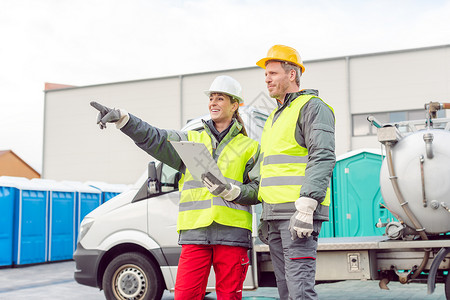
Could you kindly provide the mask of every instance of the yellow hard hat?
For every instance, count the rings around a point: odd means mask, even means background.
[[[303,74],[305,72],[305,68],[299,54],[295,49],[288,46],[282,45],[274,45],[268,50],[267,57],[260,60],[255,64],[264,69],[267,67],[265,65],[267,61],[272,60],[286,61],[295,65],[301,68]]]

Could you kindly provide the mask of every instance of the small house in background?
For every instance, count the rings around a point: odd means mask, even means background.
[[[41,174],[36,171],[11,150],[0,150],[0,176],[11,176],[24,177],[29,179],[36,178],[40,178]]]

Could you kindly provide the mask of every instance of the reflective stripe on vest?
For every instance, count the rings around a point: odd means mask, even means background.
[[[208,226],[214,222],[224,225],[252,230],[252,221],[251,206],[240,205],[212,195],[202,183],[194,179],[187,169],[186,174],[182,176],[179,185],[181,193],[177,226],[177,231],[199,228]],[[255,156],[258,150],[258,143],[242,134],[238,134],[228,142],[216,160],[218,166],[228,182],[240,185],[243,183],[243,176],[246,164],[251,158]],[[191,141],[204,143],[211,154],[213,153],[212,149],[211,138],[206,131],[199,132],[195,131],[188,131],[188,140]]]
[[[305,179],[305,171],[308,159],[308,150],[298,144],[295,138],[295,131],[301,108],[312,98],[317,96],[309,95],[301,95],[288,104],[274,123],[273,120],[276,110],[273,111],[265,123],[261,141],[261,150],[263,157],[261,164],[261,178],[259,192],[259,199],[270,204],[277,204],[289,202],[293,202],[298,199],[300,195],[300,191]],[[330,193],[328,187],[325,199],[320,205],[330,206]]]

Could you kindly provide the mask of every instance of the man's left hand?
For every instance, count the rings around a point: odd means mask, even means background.
[[[300,197],[295,203],[296,208],[297,210],[291,218],[290,220],[289,229],[291,233],[291,239],[294,240],[298,237],[299,238],[306,238],[312,235],[313,229],[313,215],[318,203],[317,201],[311,198],[307,197]]]

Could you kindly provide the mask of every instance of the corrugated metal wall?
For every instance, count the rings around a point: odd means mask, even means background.
[[[207,89],[216,76],[224,74],[232,76],[242,84],[245,102],[266,110],[274,109],[275,103],[268,96],[264,80],[264,70],[257,67],[246,68],[108,84],[47,91],[45,95],[45,114],[43,164],[43,177],[58,180],[99,180],[114,183],[133,183],[146,168],[149,157],[146,153],[136,147],[130,139],[112,126],[105,130],[100,130],[95,123],[97,112],[88,104],[92,99],[108,106],[123,108],[153,125],[161,128],[180,129],[186,121],[207,113],[207,99],[203,92]],[[317,88],[322,99],[334,107],[336,118],[336,151],[338,155],[354,149],[380,146],[375,136],[363,137],[352,137],[352,114],[415,109],[421,109],[425,102],[433,101],[450,102],[450,46],[445,46],[366,55],[335,58],[305,62],[306,71],[301,80],[301,88]]]

